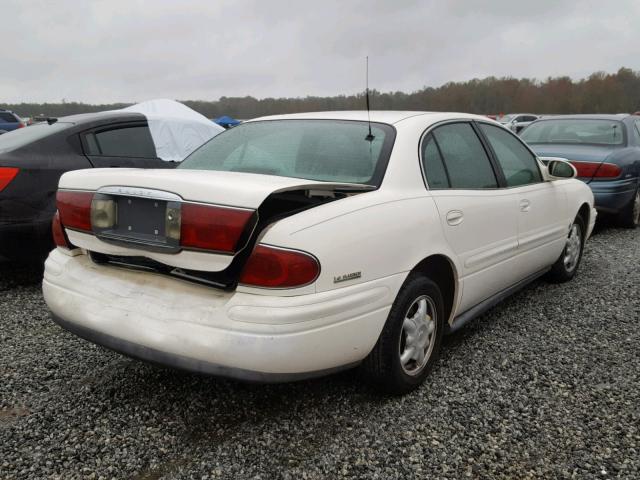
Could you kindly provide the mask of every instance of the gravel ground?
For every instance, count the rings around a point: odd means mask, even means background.
[[[640,231],[604,228],[591,239],[577,279],[563,286],[536,282],[446,340],[439,364],[424,387],[403,398],[382,398],[361,384],[353,371],[303,383],[265,386],[235,383],[138,363],[78,339],[50,322],[40,291],[38,272],[0,264],[0,479],[73,478],[185,479],[218,478],[406,478],[424,476],[431,478],[640,478],[640,268]]]

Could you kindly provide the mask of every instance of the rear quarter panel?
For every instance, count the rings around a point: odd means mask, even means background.
[[[453,255],[443,237],[438,212],[430,195],[425,191],[405,192],[401,193],[387,190],[366,193],[331,203],[285,219],[272,226],[264,234],[260,242],[306,251],[316,256],[321,264],[321,273],[315,284],[316,292],[322,292],[400,274],[405,275],[427,256],[434,254],[444,254],[453,260]],[[360,277],[348,281],[336,282],[337,277],[357,273]]]
[[[622,174],[622,179],[633,177],[640,177],[640,147],[634,146],[617,151],[608,158],[606,160],[607,162],[615,164],[621,167],[623,171]]]
[[[55,211],[55,196],[58,186],[58,182],[62,174],[70,170],[90,168],[91,164],[84,156],[75,151],[73,147],[67,140],[66,136],[52,135],[52,136],[24,147],[0,156],[0,166],[9,166],[19,168],[19,172],[15,179],[0,194],[0,221],[5,221],[11,223],[17,223],[49,221]]]

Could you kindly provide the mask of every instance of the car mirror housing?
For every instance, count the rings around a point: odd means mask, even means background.
[[[550,181],[562,179],[575,178],[577,177],[577,170],[567,159],[554,157],[543,157],[539,159],[546,167],[545,180]]]

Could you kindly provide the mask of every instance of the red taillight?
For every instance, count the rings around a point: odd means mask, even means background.
[[[285,288],[300,287],[312,283],[318,276],[320,272],[320,266],[316,258],[305,252],[284,249],[263,245],[257,245],[245,265],[239,282],[249,286],[272,288]]]
[[[52,232],[55,245],[63,248],[72,249],[71,245],[68,241],[60,220],[60,216],[57,210],[53,218],[52,227]]]
[[[93,197],[93,192],[58,191],[56,199],[61,222],[64,227],[74,229],[91,232],[91,205]]]
[[[622,170],[618,165],[607,163],[602,163],[595,173],[595,178],[613,178],[617,177],[621,174]]]
[[[9,167],[0,167],[0,192],[15,178],[19,171],[19,168]]]
[[[184,247],[234,253],[236,250],[238,242],[249,220],[253,214],[253,211],[230,208],[184,203],[181,208],[181,226],[180,245]]]
[[[17,128],[20,129],[18,128],[22,128],[26,127],[25,123],[21,122],[20,122]]]
[[[614,178],[619,176],[622,171],[620,167],[614,164],[594,162],[583,162],[571,161],[572,165],[576,168],[578,177],[587,178]]]

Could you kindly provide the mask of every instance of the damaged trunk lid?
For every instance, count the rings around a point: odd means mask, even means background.
[[[94,169],[67,173],[60,179],[58,201],[62,223],[71,243],[86,250],[96,262],[154,271],[224,288],[235,288],[243,266],[260,233],[265,227],[279,219],[343,197],[375,189],[375,187],[361,184],[321,182],[303,179],[240,172],[185,170]],[[70,215],[65,216],[66,202],[80,202],[90,209],[90,224],[74,224]]]

